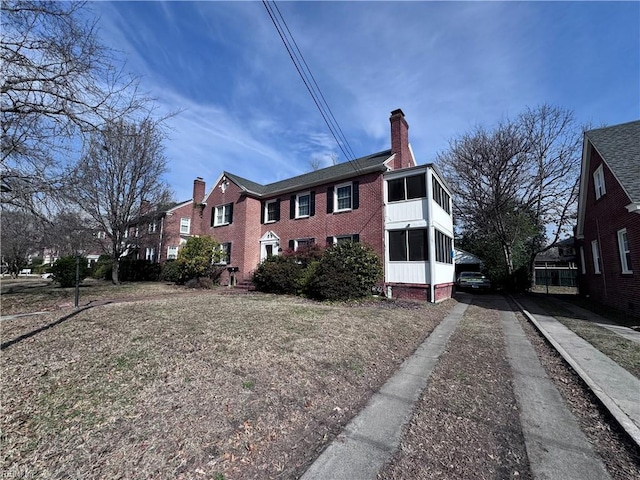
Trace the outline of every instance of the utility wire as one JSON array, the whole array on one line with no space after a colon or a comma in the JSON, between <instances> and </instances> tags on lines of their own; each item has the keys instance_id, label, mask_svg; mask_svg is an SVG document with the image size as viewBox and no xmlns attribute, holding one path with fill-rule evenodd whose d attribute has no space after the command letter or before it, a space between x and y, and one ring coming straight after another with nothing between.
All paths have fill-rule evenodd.
<instances>
[{"instance_id":1,"label":"utility wire","mask_svg":"<svg viewBox=\"0 0 640 480\"><path fill-rule=\"evenodd\" d=\"M263 4L283 43L298 73L306 87L330 132L346 159L351 160L351 164L357 173L361 173L362 169L345 136L318 85L300 50L279 9L274 1L263 0ZM315 92L313 86L314 85L318 93ZM268 4L273 4L274 8Z\"/></svg>"}]
</instances>

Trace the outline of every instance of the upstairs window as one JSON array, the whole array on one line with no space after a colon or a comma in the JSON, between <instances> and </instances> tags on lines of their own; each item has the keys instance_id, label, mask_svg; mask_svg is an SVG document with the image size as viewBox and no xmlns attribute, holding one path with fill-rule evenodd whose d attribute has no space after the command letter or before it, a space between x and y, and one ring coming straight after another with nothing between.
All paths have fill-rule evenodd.
<instances>
[{"instance_id":1,"label":"upstairs window","mask_svg":"<svg viewBox=\"0 0 640 480\"><path fill-rule=\"evenodd\" d=\"M359 209L359 182L356 181L351 182L328 187L327 192L327 213L341 212Z\"/></svg>"},{"instance_id":2,"label":"upstairs window","mask_svg":"<svg viewBox=\"0 0 640 480\"><path fill-rule=\"evenodd\" d=\"M629 274L633 273L632 269L631 258L631 254L628 239L627 233L626 229L622 229L617 232L619 249L621 264L622 274Z\"/></svg>"},{"instance_id":3,"label":"upstairs window","mask_svg":"<svg viewBox=\"0 0 640 480\"><path fill-rule=\"evenodd\" d=\"M213 209L212 214L213 226L218 226L227 225L232 223L233 209L233 204L229 203L224 205L218 206Z\"/></svg>"},{"instance_id":4,"label":"upstairs window","mask_svg":"<svg viewBox=\"0 0 640 480\"><path fill-rule=\"evenodd\" d=\"M315 192L311 191L291 196L290 205L290 219L299 218L307 218L315 215Z\"/></svg>"},{"instance_id":5,"label":"upstairs window","mask_svg":"<svg viewBox=\"0 0 640 480\"><path fill-rule=\"evenodd\" d=\"M352 209L352 187L351 182L347 184L339 185L335 187L335 212L350 210Z\"/></svg>"},{"instance_id":6,"label":"upstairs window","mask_svg":"<svg viewBox=\"0 0 640 480\"><path fill-rule=\"evenodd\" d=\"M157 230L157 222L154 221L148 224L148 233L155 233Z\"/></svg>"},{"instance_id":7,"label":"upstairs window","mask_svg":"<svg viewBox=\"0 0 640 480\"><path fill-rule=\"evenodd\" d=\"M182 217L180 223L180 233L183 234L189 234L190 232L190 218Z\"/></svg>"},{"instance_id":8,"label":"upstairs window","mask_svg":"<svg viewBox=\"0 0 640 480\"><path fill-rule=\"evenodd\" d=\"M444 188L440 183L435 176L432 176L433 197L436 202L450 215L450 197Z\"/></svg>"},{"instance_id":9,"label":"upstairs window","mask_svg":"<svg viewBox=\"0 0 640 480\"><path fill-rule=\"evenodd\" d=\"M390 261L428 261L427 241L428 235L427 229L410 229L408 230L399 230L389 231L389 257Z\"/></svg>"},{"instance_id":10,"label":"upstairs window","mask_svg":"<svg viewBox=\"0 0 640 480\"><path fill-rule=\"evenodd\" d=\"M275 222L280 220L280 200L269 201L264 203L264 209L262 213L263 217L263 223L270 223Z\"/></svg>"},{"instance_id":11,"label":"upstairs window","mask_svg":"<svg viewBox=\"0 0 640 480\"><path fill-rule=\"evenodd\" d=\"M393 202L426 197L426 183L424 174L420 174L402 178L390 180L387 182L388 192L388 201Z\"/></svg>"},{"instance_id":12,"label":"upstairs window","mask_svg":"<svg viewBox=\"0 0 640 480\"><path fill-rule=\"evenodd\" d=\"M594 182L595 198L597 200L603 196L606 193L604 176L603 165L600 165L596 170L593 175Z\"/></svg>"}]
</instances>

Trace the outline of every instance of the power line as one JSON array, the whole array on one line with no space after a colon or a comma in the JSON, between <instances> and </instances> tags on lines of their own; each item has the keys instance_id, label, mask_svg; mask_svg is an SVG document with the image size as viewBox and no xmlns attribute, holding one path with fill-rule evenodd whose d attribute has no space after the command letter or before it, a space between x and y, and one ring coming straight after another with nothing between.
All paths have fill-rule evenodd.
<instances>
[{"instance_id":1,"label":"power line","mask_svg":"<svg viewBox=\"0 0 640 480\"><path fill-rule=\"evenodd\" d=\"M351 160L351 164L358 174L362 169L359 164L358 160L330 108L306 61L284 19L275 1L271 1L263 0L263 4L277 31L296 69L312 98L324 121L338 146L347 160ZM269 6L273 3L273 7Z\"/></svg>"}]
</instances>

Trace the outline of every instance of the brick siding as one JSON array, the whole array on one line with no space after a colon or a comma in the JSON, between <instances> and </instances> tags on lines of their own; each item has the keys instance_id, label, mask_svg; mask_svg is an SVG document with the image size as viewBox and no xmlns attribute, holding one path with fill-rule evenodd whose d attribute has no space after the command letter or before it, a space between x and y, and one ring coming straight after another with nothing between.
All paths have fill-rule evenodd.
<instances>
[{"instance_id":1,"label":"brick siding","mask_svg":"<svg viewBox=\"0 0 640 480\"><path fill-rule=\"evenodd\" d=\"M591 146L591 158L585 204L584 237L579 244L584 250L586 275L579 269L578 281L580 294L588 296L602 303L636 315L640 315L640 213L628 212L626 207L631 201L595 149ZM632 274L622 274L617 231L626 228L631 255ZM600 165L603 165L606 193L596 201L593 180L593 174ZM595 274L591 246L593 240L599 240L601 263L601 274Z\"/></svg>"}]
</instances>

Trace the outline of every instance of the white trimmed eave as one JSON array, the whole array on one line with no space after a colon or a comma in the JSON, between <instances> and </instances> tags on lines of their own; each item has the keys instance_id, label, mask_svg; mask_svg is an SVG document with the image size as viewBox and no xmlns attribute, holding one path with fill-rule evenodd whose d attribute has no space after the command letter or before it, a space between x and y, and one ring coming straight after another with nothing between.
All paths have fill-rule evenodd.
<instances>
[{"instance_id":1,"label":"white trimmed eave","mask_svg":"<svg viewBox=\"0 0 640 480\"><path fill-rule=\"evenodd\" d=\"M625 207L629 212L637 213L640 214L640 203L631 203Z\"/></svg>"}]
</instances>

